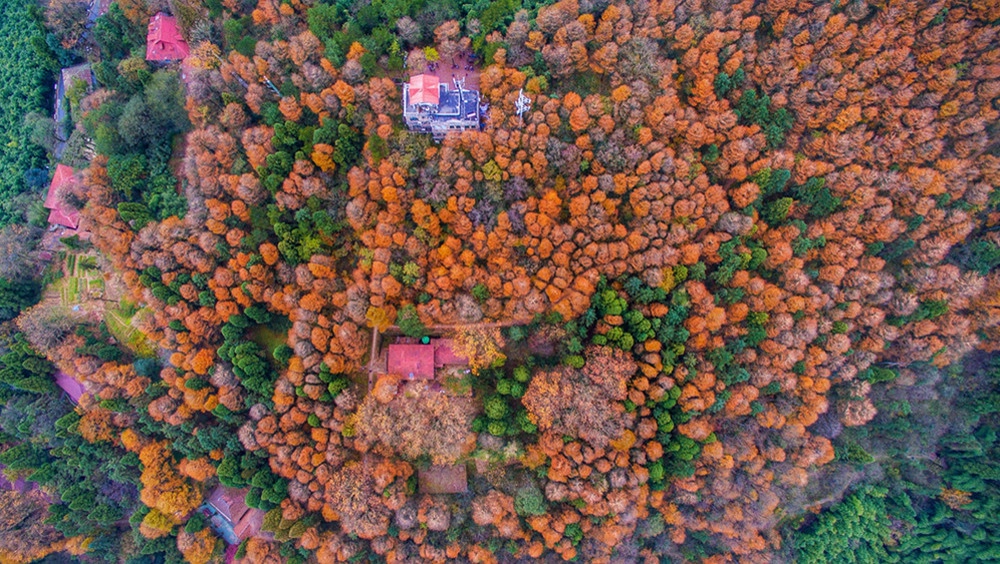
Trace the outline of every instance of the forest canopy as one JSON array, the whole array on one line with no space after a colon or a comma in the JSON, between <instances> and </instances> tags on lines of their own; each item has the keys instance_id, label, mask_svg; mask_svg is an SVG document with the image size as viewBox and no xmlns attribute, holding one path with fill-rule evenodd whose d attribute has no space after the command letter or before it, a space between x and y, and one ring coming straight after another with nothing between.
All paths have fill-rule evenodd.
<instances>
[{"instance_id":1,"label":"forest canopy","mask_svg":"<svg viewBox=\"0 0 1000 564\"><path fill-rule=\"evenodd\" d=\"M51 105L51 80L48 73L58 66L45 42L46 34L39 7L30 0L13 0L0 7L0 58L5 63L0 66L0 130L4 131L0 149L0 194L3 202L0 206L0 226L24 222L24 209L30 200L19 195L32 191L31 197L37 197L41 187L47 183L45 175L45 149L32 139L30 128L25 122L25 117L32 112L49 113Z\"/></svg>"},{"instance_id":2,"label":"forest canopy","mask_svg":"<svg viewBox=\"0 0 1000 564\"><path fill-rule=\"evenodd\" d=\"M30 480L49 496L43 546L17 547L36 556L62 551L120 563L140 554L164 562L220 560L226 546L253 562L509 560L768 562L990 558L996 477L986 466L996 450L996 352L1000 346L1000 163L997 144L1000 109L1000 5L988 2L503 0L499 2L267 0L116 0L83 34L71 18L81 7L63 0L25 18L56 62L90 61L96 83L73 93L71 126L85 165L59 198L81 212L80 232L51 244L49 270L19 291L0 285L6 323L0 333L0 459L9 478ZM419 130L402 104L410 77L431 73L452 87L475 91L482 120L433 135ZM181 63L148 61L143 36L152 17L175 22L190 53ZM209 519L220 492L242 500L257 523L237 544ZM74 407L54 391L69 379L82 389ZM0 265L41 264L28 247ZM43 153L15 152L21 168L38 166ZM6 247L17 250L17 230L7 229ZM25 503L14 517L43 511Z\"/></svg>"}]
</instances>

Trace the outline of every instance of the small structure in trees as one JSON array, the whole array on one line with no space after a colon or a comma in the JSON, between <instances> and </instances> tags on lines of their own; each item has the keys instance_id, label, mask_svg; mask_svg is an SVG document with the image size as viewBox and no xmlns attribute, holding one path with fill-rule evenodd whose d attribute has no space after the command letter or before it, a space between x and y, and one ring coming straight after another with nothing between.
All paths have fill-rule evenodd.
<instances>
[{"instance_id":1,"label":"small structure in trees","mask_svg":"<svg viewBox=\"0 0 1000 564\"><path fill-rule=\"evenodd\" d=\"M148 28L146 56L146 61L161 62L170 62L183 60L189 55L190 51L188 44L181 34L175 17L160 12L151 18Z\"/></svg>"},{"instance_id":2,"label":"small structure in trees","mask_svg":"<svg viewBox=\"0 0 1000 564\"><path fill-rule=\"evenodd\" d=\"M264 511L248 507L245 502L246 491L219 485L207 498L200 510L209 520L211 526L229 545L236 545L258 533L263 523Z\"/></svg>"},{"instance_id":3,"label":"small structure in trees","mask_svg":"<svg viewBox=\"0 0 1000 564\"><path fill-rule=\"evenodd\" d=\"M531 109L531 99L526 96L522 87L519 91L519 95L515 102L516 112L519 118L519 123L523 124L523 115Z\"/></svg>"},{"instance_id":4,"label":"small structure in trees","mask_svg":"<svg viewBox=\"0 0 1000 564\"><path fill-rule=\"evenodd\" d=\"M58 164L53 179L50 185L44 205L50 212L48 219L49 224L66 227L73 230L77 229L79 225L79 211L72 208L65 204L60 196L62 190L76 181L76 175L72 168L62 164Z\"/></svg>"},{"instance_id":5,"label":"small structure in trees","mask_svg":"<svg viewBox=\"0 0 1000 564\"><path fill-rule=\"evenodd\" d=\"M421 74L411 77L410 82L403 84L403 107L404 121L409 129L415 131L432 133L435 139L443 138L449 131L460 131L480 128L480 95L478 91L465 89L462 79L455 79L453 83L454 89L450 89L446 83L441 83L437 76L430 74Z\"/></svg>"}]
</instances>

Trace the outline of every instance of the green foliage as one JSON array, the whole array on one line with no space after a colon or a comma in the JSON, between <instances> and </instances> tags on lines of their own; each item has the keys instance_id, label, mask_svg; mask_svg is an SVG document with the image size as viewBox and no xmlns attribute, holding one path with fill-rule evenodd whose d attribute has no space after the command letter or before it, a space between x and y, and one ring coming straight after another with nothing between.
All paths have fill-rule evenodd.
<instances>
[{"instance_id":1,"label":"green foliage","mask_svg":"<svg viewBox=\"0 0 1000 564\"><path fill-rule=\"evenodd\" d=\"M875 366L871 366L862 372L859 376L862 380L869 382L873 384L892 381L898 377L898 371L893 369L886 368Z\"/></svg>"},{"instance_id":2,"label":"green foliage","mask_svg":"<svg viewBox=\"0 0 1000 564\"><path fill-rule=\"evenodd\" d=\"M486 285L481 283L477 283L472 289L471 292L472 296L480 303L484 303L486 301L490 298L490 294L489 290Z\"/></svg>"},{"instance_id":3,"label":"green foliage","mask_svg":"<svg viewBox=\"0 0 1000 564\"><path fill-rule=\"evenodd\" d=\"M974 271L984 276L1000 267L1000 246L988 239L976 239L964 245L953 248L951 254L955 261L965 269Z\"/></svg>"},{"instance_id":4,"label":"green foliage","mask_svg":"<svg viewBox=\"0 0 1000 564\"><path fill-rule=\"evenodd\" d=\"M741 122L745 124L755 124L761 127L764 132L769 148L774 149L782 145L786 134L791 128L794 123L794 119L791 113L785 108L772 108L769 95L759 95L755 89L744 90L734 109Z\"/></svg>"},{"instance_id":5,"label":"green foliage","mask_svg":"<svg viewBox=\"0 0 1000 564\"><path fill-rule=\"evenodd\" d=\"M425 336L428 331L420 319L414 304L407 304L398 310L396 323L404 335L411 337L418 338Z\"/></svg>"},{"instance_id":6,"label":"green foliage","mask_svg":"<svg viewBox=\"0 0 1000 564\"><path fill-rule=\"evenodd\" d=\"M77 433L77 424L80 419L70 403L57 394L29 394L17 392L0 407L0 431L6 439L0 461L12 469L22 470L49 492L55 492L46 522L67 537L76 536L92 537L89 556L103 558L102 547L114 547L138 525L145 513L139 510L138 490L140 470L138 457L106 442L88 443ZM138 514L138 519L121 522L125 516ZM150 555L161 549L151 546Z\"/></svg>"},{"instance_id":7,"label":"green foliage","mask_svg":"<svg viewBox=\"0 0 1000 564\"><path fill-rule=\"evenodd\" d=\"M713 83L713 87L716 95L719 99L726 97L727 95L733 88L732 79L726 72L720 72L716 77Z\"/></svg>"},{"instance_id":8,"label":"green foliage","mask_svg":"<svg viewBox=\"0 0 1000 564\"><path fill-rule=\"evenodd\" d=\"M206 519L204 517L200 512L195 512L187 522L184 528L187 533L195 533L204 529L207 525Z\"/></svg>"},{"instance_id":9,"label":"green foliage","mask_svg":"<svg viewBox=\"0 0 1000 564\"><path fill-rule=\"evenodd\" d=\"M332 380L328 385L328 392L331 396L331 399L336 397L344 390L350 386L350 380L345 376L339 375Z\"/></svg>"},{"instance_id":10,"label":"green foliage","mask_svg":"<svg viewBox=\"0 0 1000 564\"><path fill-rule=\"evenodd\" d=\"M874 462L874 457L866 451L860 445L855 442L849 442L843 446L838 446L835 450L837 459L846 462L859 465L864 465Z\"/></svg>"},{"instance_id":11,"label":"green foliage","mask_svg":"<svg viewBox=\"0 0 1000 564\"><path fill-rule=\"evenodd\" d=\"M783 222L788 216L794 202L793 198L787 197L782 197L766 205L763 214L763 218L771 225L777 225Z\"/></svg>"},{"instance_id":12,"label":"green foliage","mask_svg":"<svg viewBox=\"0 0 1000 564\"><path fill-rule=\"evenodd\" d=\"M136 196L138 188L148 176L148 163L146 157L140 154L129 154L127 155L113 155L108 159L107 172L112 188L124 199L130 200Z\"/></svg>"},{"instance_id":13,"label":"green foliage","mask_svg":"<svg viewBox=\"0 0 1000 564\"><path fill-rule=\"evenodd\" d=\"M493 396L484 401L484 410L486 414L490 419L501 420L507 415L508 409L506 401L502 398L498 396Z\"/></svg>"},{"instance_id":14,"label":"green foliage","mask_svg":"<svg viewBox=\"0 0 1000 564\"><path fill-rule=\"evenodd\" d=\"M134 49L144 44L146 30L132 23L125 16L120 6L116 3L112 3L107 12L96 21L94 28L94 35L101 53L101 59L113 62L126 57ZM103 81L106 86L115 86Z\"/></svg>"},{"instance_id":15,"label":"green foliage","mask_svg":"<svg viewBox=\"0 0 1000 564\"><path fill-rule=\"evenodd\" d=\"M130 224L134 230L138 231L153 220L148 207L141 203L133 202L123 202L118 204L117 208L122 221Z\"/></svg>"},{"instance_id":16,"label":"green foliage","mask_svg":"<svg viewBox=\"0 0 1000 564\"><path fill-rule=\"evenodd\" d=\"M992 462L1000 453L997 414L1000 410L1000 359L995 355L973 357L964 371L956 366L952 377L938 380L931 398L898 401L879 408L880 413L869 426L841 436L836 448L837 459L854 464L872 463L874 457L865 450L868 444L882 445L879 462L888 477L879 483L864 485L791 536L800 562L815 557L828 561L861 562L865 561L921 563L942 562L992 562L1000 557L995 540L1000 533L1000 475ZM873 367L860 375L872 383L896 378L895 370Z\"/></svg>"},{"instance_id":17,"label":"green foliage","mask_svg":"<svg viewBox=\"0 0 1000 564\"><path fill-rule=\"evenodd\" d=\"M231 363L234 374L240 379L242 386L251 393L247 399L248 405L260 402L269 403L273 390L273 385L276 374L270 367L263 350L258 343L244 338L245 330L250 327L251 323L247 315L233 315L222 327L220 331L224 339L223 345L218 349L219 357Z\"/></svg>"},{"instance_id":18,"label":"green foliage","mask_svg":"<svg viewBox=\"0 0 1000 564\"><path fill-rule=\"evenodd\" d=\"M889 263L894 263L902 259L917 243L905 236L897 239L885 245L883 249L878 254L879 257L885 260Z\"/></svg>"},{"instance_id":19,"label":"green foliage","mask_svg":"<svg viewBox=\"0 0 1000 564\"><path fill-rule=\"evenodd\" d=\"M23 119L30 111L48 114L51 108L45 101L51 83L47 80L46 69L53 70L59 67L45 43L45 33L39 12L31 0L8 0L0 4L0 57L4 62L0 69L0 154L0 226L21 221L22 211L17 196L30 188L25 180L25 173L31 169L42 168L45 164L45 150L30 140L30 128L25 125Z\"/></svg>"},{"instance_id":20,"label":"green foliage","mask_svg":"<svg viewBox=\"0 0 1000 564\"><path fill-rule=\"evenodd\" d=\"M340 26L347 18L344 8L339 4L336 3L332 4L318 4L310 8L307 13L307 20L310 31L323 42L330 40L333 32L338 30Z\"/></svg>"},{"instance_id":21,"label":"green foliage","mask_svg":"<svg viewBox=\"0 0 1000 564\"><path fill-rule=\"evenodd\" d=\"M798 561L813 562L898 562L885 548L891 537L890 522L887 515L885 500L888 491L884 488L866 485L820 516L815 522L796 535L794 539L794 547Z\"/></svg>"},{"instance_id":22,"label":"green foliage","mask_svg":"<svg viewBox=\"0 0 1000 564\"><path fill-rule=\"evenodd\" d=\"M815 177L810 179L803 185L795 188L794 193L797 200L800 205L808 206L808 216L814 218L822 218L828 216L839 208L841 204L841 199L833 196L828 187L825 186L825 179Z\"/></svg>"},{"instance_id":23,"label":"green foliage","mask_svg":"<svg viewBox=\"0 0 1000 564\"><path fill-rule=\"evenodd\" d=\"M12 280L0 277L0 321L6 321L14 318L23 310L38 302L41 296L41 284L34 280Z\"/></svg>"},{"instance_id":24,"label":"green foliage","mask_svg":"<svg viewBox=\"0 0 1000 564\"><path fill-rule=\"evenodd\" d=\"M541 491L533 483L517 490L514 497L514 506L517 514L526 517L544 515L548 510L546 501Z\"/></svg>"}]
</instances>

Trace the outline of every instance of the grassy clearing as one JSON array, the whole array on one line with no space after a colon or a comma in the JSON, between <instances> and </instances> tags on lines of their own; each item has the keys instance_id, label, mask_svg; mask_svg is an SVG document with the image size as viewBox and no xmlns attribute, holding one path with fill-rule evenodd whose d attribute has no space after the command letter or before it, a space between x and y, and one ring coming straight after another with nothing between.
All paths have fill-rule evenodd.
<instances>
[{"instance_id":1,"label":"grassy clearing","mask_svg":"<svg viewBox=\"0 0 1000 564\"><path fill-rule=\"evenodd\" d=\"M282 331L274 328L269 325L258 325L248 332L248 338L256 343L263 349L268 360L274 368L279 368L273 356L274 349L279 346L286 343L287 339L287 330Z\"/></svg>"},{"instance_id":2,"label":"grassy clearing","mask_svg":"<svg viewBox=\"0 0 1000 564\"><path fill-rule=\"evenodd\" d=\"M155 356L156 352L154 345L149 340L145 334L134 325L134 321L138 321L143 315L151 312L147 309L137 311L129 304L124 304L116 308L110 308L105 311L105 319L108 329L117 340L129 348L137 355L143 357L150 357Z\"/></svg>"}]
</instances>

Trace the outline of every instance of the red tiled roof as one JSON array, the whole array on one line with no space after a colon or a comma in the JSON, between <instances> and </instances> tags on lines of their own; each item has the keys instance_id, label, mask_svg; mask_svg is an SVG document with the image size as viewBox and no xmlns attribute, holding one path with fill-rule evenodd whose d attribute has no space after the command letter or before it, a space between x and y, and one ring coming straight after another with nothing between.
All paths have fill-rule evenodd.
<instances>
[{"instance_id":1,"label":"red tiled roof","mask_svg":"<svg viewBox=\"0 0 1000 564\"><path fill-rule=\"evenodd\" d=\"M460 355L455 352L452 346L454 341L451 339L431 339L430 343L434 350L434 357L435 367L441 367L451 365L467 365L469 360L465 357Z\"/></svg>"},{"instance_id":2,"label":"red tiled roof","mask_svg":"<svg viewBox=\"0 0 1000 564\"><path fill-rule=\"evenodd\" d=\"M56 209L59 205L58 190L72 183L75 179L75 174L72 168L63 164L58 164L49 188L44 206L49 209Z\"/></svg>"},{"instance_id":3,"label":"red tiled roof","mask_svg":"<svg viewBox=\"0 0 1000 564\"><path fill-rule=\"evenodd\" d=\"M207 501L224 517L232 523L237 523L244 515L249 510L245 503L245 491L227 487L219 486L210 495Z\"/></svg>"},{"instance_id":4,"label":"red tiled roof","mask_svg":"<svg viewBox=\"0 0 1000 564\"><path fill-rule=\"evenodd\" d=\"M79 211L64 209L52 209L47 220L50 224L63 226L74 230L79 227Z\"/></svg>"},{"instance_id":5,"label":"red tiled roof","mask_svg":"<svg viewBox=\"0 0 1000 564\"><path fill-rule=\"evenodd\" d=\"M238 523L235 523L233 528L236 535L241 541L256 535L261 529L265 512L259 509L250 508L243 516Z\"/></svg>"},{"instance_id":6,"label":"red tiled roof","mask_svg":"<svg viewBox=\"0 0 1000 564\"><path fill-rule=\"evenodd\" d=\"M430 345L408 344L391 344L388 348L388 373L398 374L407 379L432 379L434 375L435 362L434 353L434 347Z\"/></svg>"},{"instance_id":7,"label":"red tiled roof","mask_svg":"<svg viewBox=\"0 0 1000 564\"><path fill-rule=\"evenodd\" d=\"M422 74L411 77L409 84L409 101L410 105L424 104L439 105L439 81L436 75Z\"/></svg>"},{"instance_id":8,"label":"red tiled roof","mask_svg":"<svg viewBox=\"0 0 1000 564\"><path fill-rule=\"evenodd\" d=\"M233 531L238 539L243 540L252 536L259 532L263 522L264 512L259 509L249 508L245 503L246 490L237 489L219 486L209 496L207 500L232 526Z\"/></svg>"},{"instance_id":9,"label":"red tiled roof","mask_svg":"<svg viewBox=\"0 0 1000 564\"><path fill-rule=\"evenodd\" d=\"M168 61L185 59L189 53L189 47L180 32L175 18L161 12L155 15L151 20L148 27L146 59L152 61Z\"/></svg>"},{"instance_id":10,"label":"red tiled roof","mask_svg":"<svg viewBox=\"0 0 1000 564\"><path fill-rule=\"evenodd\" d=\"M77 229L79 225L79 212L67 206L60 201L59 194L61 189L75 182L76 177L72 168L62 164L58 164L47 194L44 206L51 210L48 219L49 224L61 225L73 229Z\"/></svg>"}]
</instances>

